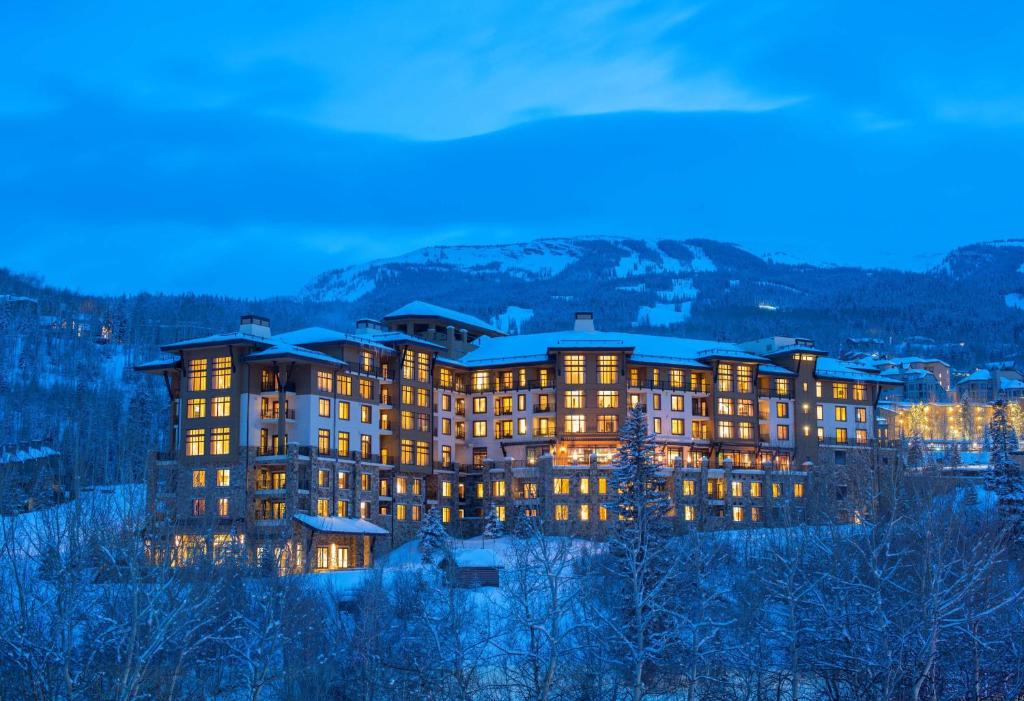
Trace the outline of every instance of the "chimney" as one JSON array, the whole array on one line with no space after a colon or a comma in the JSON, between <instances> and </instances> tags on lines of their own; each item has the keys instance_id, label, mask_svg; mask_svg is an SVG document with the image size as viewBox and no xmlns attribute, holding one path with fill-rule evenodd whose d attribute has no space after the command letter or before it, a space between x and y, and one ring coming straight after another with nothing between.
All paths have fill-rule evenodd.
<instances>
[{"instance_id":1,"label":"chimney","mask_svg":"<svg viewBox=\"0 0 1024 701\"><path fill-rule=\"evenodd\" d=\"M374 319L366 318L361 318L356 321L356 329L355 333L358 335L367 335L384 330L381 322Z\"/></svg>"},{"instance_id":2,"label":"chimney","mask_svg":"<svg viewBox=\"0 0 1024 701\"><path fill-rule=\"evenodd\" d=\"M595 331L594 319L593 312L585 312L579 311L575 313L574 331L581 332L591 332Z\"/></svg>"},{"instance_id":3,"label":"chimney","mask_svg":"<svg viewBox=\"0 0 1024 701\"><path fill-rule=\"evenodd\" d=\"M239 331L244 334L265 338L271 337L270 320L265 317L250 314L241 316Z\"/></svg>"},{"instance_id":4,"label":"chimney","mask_svg":"<svg viewBox=\"0 0 1024 701\"><path fill-rule=\"evenodd\" d=\"M468 336L468 330L462 327L459 331L459 340L463 343L469 343Z\"/></svg>"},{"instance_id":5,"label":"chimney","mask_svg":"<svg viewBox=\"0 0 1024 701\"><path fill-rule=\"evenodd\" d=\"M455 327L452 325L446 325L446 344L449 350L453 349L455 345Z\"/></svg>"}]
</instances>

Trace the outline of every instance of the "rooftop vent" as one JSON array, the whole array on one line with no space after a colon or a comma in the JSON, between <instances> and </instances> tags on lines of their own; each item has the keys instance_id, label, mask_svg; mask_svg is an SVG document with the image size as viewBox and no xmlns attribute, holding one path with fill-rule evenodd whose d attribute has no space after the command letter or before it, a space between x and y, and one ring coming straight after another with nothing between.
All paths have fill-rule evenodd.
<instances>
[{"instance_id":1,"label":"rooftop vent","mask_svg":"<svg viewBox=\"0 0 1024 701\"><path fill-rule=\"evenodd\" d=\"M271 335L270 324L270 320L265 317L250 314L241 316L239 331L241 333L264 338L269 338Z\"/></svg>"},{"instance_id":2,"label":"rooftop vent","mask_svg":"<svg viewBox=\"0 0 1024 701\"><path fill-rule=\"evenodd\" d=\"M595 331L594 318L593 312L575 312L574 331L581 332L591 332Z\"/></svg>"}]
</instances>

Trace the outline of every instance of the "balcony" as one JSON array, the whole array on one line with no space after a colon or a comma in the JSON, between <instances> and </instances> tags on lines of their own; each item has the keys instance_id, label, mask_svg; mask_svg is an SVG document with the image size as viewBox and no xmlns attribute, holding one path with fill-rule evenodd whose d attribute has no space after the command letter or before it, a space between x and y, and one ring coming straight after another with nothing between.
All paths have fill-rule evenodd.
<instances>
[{"instance_id":1,"label":"balcony","mask_svg":"<svg viewBox=\"0 0 1024 701\"><path fill-rule=\"evenodd\" d=\"M552 413L555 411L555 407L553 403L550 403L546 405L534 404L533 409L534 413Z\"/></svg>"},{"instance_id":2,"label":"balcony","mask_svg":"<svg viewBox=\"0 0 1024 701\"><path fill-rule=\"evenodd\" d=\"M263 420L279 420L281 411L276 411L272 409L260 409L260 418ZM286 409L284 412L284 419L294 421L296 417L294 409Z\"/></svg>"}]
</instances>

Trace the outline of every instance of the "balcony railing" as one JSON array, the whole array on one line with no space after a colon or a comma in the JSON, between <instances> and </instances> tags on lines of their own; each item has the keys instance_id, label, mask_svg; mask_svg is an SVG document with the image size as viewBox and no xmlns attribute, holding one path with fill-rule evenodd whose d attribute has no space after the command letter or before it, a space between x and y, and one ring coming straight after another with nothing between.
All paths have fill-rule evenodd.
<instances>
[{"instance_id":1,"label":"balcony railing","mask_svg":"<svg viewBox=\"0 0 1024 701\"><path fill-rule=\"evenodd\" d=\"M550 403L546 405L535 404L533 408L534 413L551 413L555 411L555 407L553 403Z\"/></svg>"},{"instance_id":2,"label":"balcony railing","mask_svg":"<svg viewBox=\"0 0 1024 701\"><path fill-rule=\"evenodd\" d=\"M260 409L260 418L266 420L279 420L281 412L270 409ZM284 417L288 420L295 420L296 416L294 409L286 409L284 412Z\"/></svg>"}]
</instances>

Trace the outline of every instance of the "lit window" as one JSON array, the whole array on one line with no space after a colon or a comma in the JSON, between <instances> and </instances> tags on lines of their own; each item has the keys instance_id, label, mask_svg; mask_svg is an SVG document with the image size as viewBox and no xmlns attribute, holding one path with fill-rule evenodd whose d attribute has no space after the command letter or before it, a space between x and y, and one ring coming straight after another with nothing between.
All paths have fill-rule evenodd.
<instances>
[{"instance_id":1,"label":"lit window","mask_svg":"<svg viewBox=\"0 0 1024 701\"><path fill-rule=\"evenodd\" d=\"M598 479L598 493L602 495L607 494L607 478L602 477Z\"/></svg>"},{"instance_id":2,"label":"lit window","mask_svg":"<svg viewBox=\"0 0 1024 701\"><path fill-rule=\"evenodd\" d=\"M616 355L598 355L598 383L604 385L615 384L617 380L618 370L618 359Z\"/></svg>"},{"instance_id":3,"label":"lit window","mask_svg":"<svg viewBox=\"0 0 1024 701\"><path fill-rule=\"evenodd\" d=\"M487 421L482 420L472 421L472 435L475 437L487 437Z\"/></svg>"},{"instance_id":4,"label":"lit window","mask_svg":"<svg viewBox=\"0 0 1024 701\"><path fill-rule=\"evenodd\" d=\"M231 384L231 358L228 356L215 358L213 364L213 389L221 390L230 388Z\"/></svg>"},{"instance_id":5,"label":"lit window","mask_svg":"<svg viewBox=\"0 0 1024 701\"><path fill-rule=\"evenodd\" d=\"M564 408L569 409L582 409L585 407L584 398L584 392L581 390L572 390L564 392Z\"/></svg>"},{"instance_id":6,"label":"lit window","mask_svg":"<svg viewBox=\"0 0 1024 701\"><path fill-rule=\"evenodd\" d=\"M734 497L743 497L743 483L740 481L731 481L731 495Z\"/></svg>"},{"instance_id":7,"label":"lit window","mask_svg":"<svg viewBox=\"0 0 1024 701\"><path fill-rule=\"evenodd\" d=\"M617 408L619 405L619 394L617 391L601 390L598 393L598 400L597 402L598 408ZM568 406L565 408L573 408Z\"/></svg>"},{"instance_id":8,"label":"lit window","mask_svg":"<svg viewBox=\"0 0 1024 701\"><path fill-rule=\"evenodd\" d=\"M731 365L725 364L720 364L718 368L717 388L719 392L733 392L733 369Z\"/></svg>"},{"instance_id":9,"label":"lit window","mask_svg":"<svg viewBox=\"0 0 1024 701\"><path fill-rule=\"evenodd\" d=\"M585 373L584 356L580 354L567 354L564 358L564 370L565 384L572 385L585 384Z\"/></svg>"},{"instance_id":10,"label":"lit window","mask_svg":"<svg viewBox=\"0 0 1024 701\"><path fill-rule=\"evenodd\" d=\"M776 416L779 418L789 418L789 404L786 402L780 402L782 401L776 403Z\"/></svg>"},{"instance_id":11,"label":"lit window","mask_svg":"<svg viewBox=\"0 0 1024 701\"><path fill-rule=\"evenodd\" d=\"M719 438L730 439L734 437L734 423L730 421L721 421L718 425Z\"/></svg>"},{"instance_id":12,"label":"lit window","mask_svg":"<svg viewBox=\"0 0 1024 701\"><path fill-rule=\"evenodd\" d=\"M214 417L226 417L230 416L230 408L231 400L230 396L220 396L212 398L211 407L211 415Z\"/></svg>"},{"instance_id":13,"label":"lit window","mask_svg":"<svg viewBox=\"0 0 1024 701\"><path fill-rule=\"evenodd\" d=\"M361 405L360 408L360 414L361 422L365 424L372 423L372 408L368 405Z\"/></svg>"},{"instance_id":14,"label":"lit window","mask_svg":"<svg viewBox=\"0 0 1024 701\"><path fill-rule=\"evenodd\" d=\"M324 371L317 371L317 388L319 392L331 393L333 390L333 377L332 373Z\"/></svg>"},{"instance_id":15,"label":"lit window","mask_svg":"<svg viewBox=\"0 0 1024 701\"><path fill-rule=\"evenodd\" d=\"M846 399L848 396L848 385L845 383L833 383L833 398L838 399Z\"/></svg>"},{"instance_id":16,"label":"lit window","mask_svg":"<svg viewBox=\"0 0 1024 701\"><path fill-rule=\"evenodd\" d=\"M359 397L364 400L371 400L373 397L373 382L368 379L359 379Z\"/></svg>"},{"instance_id":17,"label":"lit window","mask_svg":"<svg viewBox=\"0 0 1024 701\"><path fill-rule=\"evenodd\" d=\"M682 489L683 487L683 496L695 496L695 480L683 480Z\"/></svg>"},{"instance_id":18,"label":"lit window","mask_svg":"<svg viewBox=\"0 0 1024 701\"><path fill-rule=\"evenodd\" d=\"M557 504L554 511L555 521L567 521L569 517L569 508L567 504Z\"/></svg>"},{"instance_id":19,"label":"lit window","mask_svg":"<svg viewBox=\"0 0 1024 701\"><path fill-rule=\"evenodd\" d=\"M564 422L564 429L566 433L584 433L586 424L584 415L572 414L574 415L566 415Z\"/></svg>"},{"instance_id":20,"label":"lit window","mask_svg":"<svg viewBox=\"0 0 1024 701\"><path fill-rule=\"evenodd\" d=\"M193 510L192 509L193 516L199 517L205 515L205 507L206 503L204 498L197 498L192 500Z\"/></svg>"},{"instance_id":21,"label":"lit window","mask_svg":"<svg viewBox=\"0 0 1024 701\"><path fill-rule=\"evenodd\" d=\"M752 367L747 365L741 365L737 367L737 392L748 393L752 391Z\"/></svg>"},{"instance_id":22,"label":"lit window","mask_svg":"<svg viewBox=\"0 0 1024 701\"><path fill-rule=\"evenodd\" d=\"M189 391L205 391L207 387L207 360L204 358L190 360L188 373L189 379Z\"/></svg>"},{"instance_id":23,"label":"lit window","mask_svg":"<svg viewBox=\"0 0 1024 701\"><path fill-rule=\"evenodd\" d=\"M553 492L557 495L564 495L569 493L569 478L553 478Z\"/></svg>"},{"instance_id":24,"label":"lit window","mask_svg":"<svg viewBox=\"0 0 1024 701\"><path fill-rule=\"evenodd\" d=\"M590 508L589 504L581 504L579 507L579 519L582 521L588 521L590 513Z\"/></svg>"},{"instance_id":25,"label":"lit window","mask_svg":"<svg viewBox=\"0 0 1024 701\"><path fill-rule=\"evenodd\" d=\"M219 517L225 518L229 516L229 498L218 498L217 505L217 512Z\"/></svg>"},{"instance_id":26,"label":"lit window","mask_svg":"<svg viewBox=\"0 0 1024 701\"><path fill-rule=\"evenodd\" d=\"M797 498L802 498L804 495L804 484L797 482L793 484L793 496Z\"/></svg>"},{"instance_id":27,"label":"lit window","mask_svg":"<svg viewBox=\"0 0 1024 701\"><path fill-rule=\"evenodd\" d=\"M327 455L330 451L330 431L327 429L318 429L318 451L320 455Z\"/></svg>"},{"instance_id":28,"label":"lit window","mask_svg":"<svg viewBox=\"0 0 1024 701\"><path fill-rule=\"evenodd\" d=\"M847 419L847 408L844 406L834 406L834 416L836 421L840 421L845 422Z\"/></svg>"},{"instance_id":29,"label":"lit window","mask_svg":"<svg viewBox=\"0 0 1024 701\"><path fill-rule=\"evenodd\" d=\"M743 507L737 506L732 507L732 518L734 522L742 522L744 519L744 511Z\"/></svg>"},{"instance_id":30,"label":"lit window","mask_svg":"<svg viewBox=\"0 0 1024 701\"><path fill-rule=\"evenodd\" d=\"M211 455L227 455L230 451L230 427L219 427L211 429L210 452Z\"/></svg>"},{"instance_id":31,"label":"lit window","mask_svg":"<svg viewBox=\"0 0 1024 701\"><path fill-rule=\"evenodd\" d=\"M192 484L193 488L200 488L205 487L206 481L206 475L205 470L194 470L192 473Z\"/></svg>"},{"instance_id":32,"label":"lit window","mask_svg":"<svg viewBox=\"0 0 1024 701\"><path fill-rule=\"evenodd\" d=\"M683 435L685 426L684 425L684 420L680 418L672 418L671 421L671 431L672 435Z\"/></svg>"},{"instance_id":33,"label":"lit window","mask_svg":"<svg viewBox=\"0 0 1024 701\"><path fill-rule=\"evenodd\" d=\"M351 376L341 374L337 374L337 393L343 395L350 396L352 393L352 380Z\"/></svg>"},{"instance_id":34,"label":"lit window","mask_svg":"<svg viewBox=\"0 0 1024 701\"><path fill-rule=\"evenodd\" d=\"M451 507L442 507L441 513L441 517L442 523L449 523L451 520Z\"/></svg>"},{"instance_id":35,"label":"lit window","mask_svg":"<svg viewBox=\"0 0 1024 701\"><path fill-rule=\"evenodd\" d=\"M206 400L201 398L196 399L191 399L187 400L187 418L204 418L206 414Z\"/></svg>"},{"instance_id":36,"label":"lit window","mask_svg":"<svg viewBox=\"0 0 1024 701\"><path fill-rule=\"evenodd\" d=\"M338 456L347 457L349 453L349 441L350 437L348 432L339 431L337 437L337 446Z\"/></svg>"},{"instance_id":37,"label":"lit window","mask_svg":"<svg viewBox=\"0 0 1024 701\"><path fill-rule=\"evenodd\" d=\"M230 473L231 473L230 469L224 468L216 470L216 483L218 487L229 487L231 482Z\"/></svg>"},{"instance_id":38,"label":"lit window","mask_svg":"<svg viewBox=\"0 0 1024 701\"><path fill-rule=\"evenodd\" d=\"M683 512L685 521L691 521L695 520L695 510L694 506L690 505L685 505Z\"/></svg>"},{"instance_id":39,"label":"lit window","mask_svg":"<svg viewBox=\"0 0 1024 701\"><path fill-rule=\"evenodd\" d=\"M186 433L186 456L201 456L205 454L205 429L189 429Z\"/></svg>"},{"instance_id":40,"label":"lit window","mask_svg":"<svg viewBox=\"0 0 1024 701\"><path fill-rule=\"evenodd\" d=\"M400 521L405 521L406 517L407 508L405 504L399 504L395 505L395 515L396 519Z\"/></svg>"},{"instance_id":41,"label":"lit window","mask_svg":"<svg viewBox=\"0 0 1024 701\"><path fill-rule=\"evenodd\" d=\"M614 433L618 431L617 419L617 415L602 415L598 417L598 432L607 433Z\"/></svg>"},{"instance_id":42,"label":"lit window","mask_svg":"<svg viewBox=\"0 0 1024 701\"><path fill-rule=\"evenodd\" d=\"M589 485L589 478L585 477L580 478L579 490L580 494L590 494Z\"/></svg>"}]
</instances>

